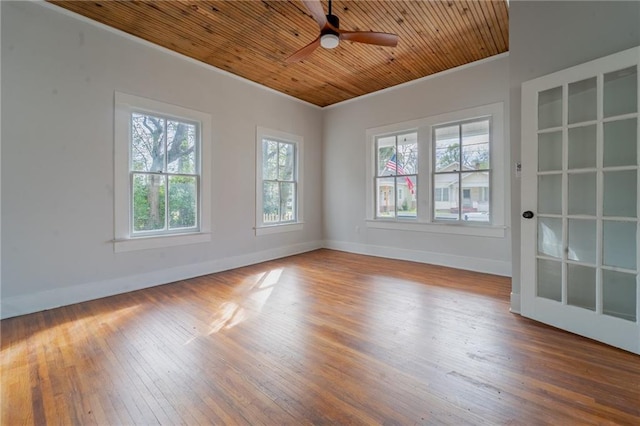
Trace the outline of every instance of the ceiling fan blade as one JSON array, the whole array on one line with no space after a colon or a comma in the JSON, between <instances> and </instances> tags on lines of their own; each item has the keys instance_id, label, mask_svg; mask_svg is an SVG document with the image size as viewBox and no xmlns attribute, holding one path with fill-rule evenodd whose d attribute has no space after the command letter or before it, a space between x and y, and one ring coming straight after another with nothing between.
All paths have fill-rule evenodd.
<instances>
[{"instance_id":1,"label":"ceiling fan blade","mask_svg":"<svg viewBox=\"0 0 640 426\"><path fill-rule=\"evenodd\" d=\"M356 31L345 31L339 30L340 34L340 39L355 42L377 45L393 47L397 46L399 37L395 34L378 32Z\"/></svg>"},{"instance_id":2,"label":"ceiling fan blade","mask_svg":"<svg viewBox=\"0 0 640 426\"><path fill-rule=\"evenodd\" d=\"M318 24L321 30L324 28L327 23L327 20L320 0L302 0L308 11L314 19Z\"/></svg>"},{"instance_id":3,"label":"ceiling fan blade","mask_svg":"<svg viewBox=\"0 0 640 426\"><path fill-rule=\"evenodd\" d=\"M310 55L320 44L320 37L317 37L316 39L304 47L300 49L294 53L285 60L288 63L292 63L300 61L304 59Z\"/></svg>"}]
</instances>

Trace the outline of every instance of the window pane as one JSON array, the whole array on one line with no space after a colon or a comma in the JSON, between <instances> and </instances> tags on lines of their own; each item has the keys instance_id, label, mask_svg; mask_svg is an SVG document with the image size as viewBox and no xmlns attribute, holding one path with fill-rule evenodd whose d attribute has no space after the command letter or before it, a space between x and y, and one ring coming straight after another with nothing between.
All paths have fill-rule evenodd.
<instances>
[{"instance_id":1,"label":"window pane","mask_svg":"<svg viewBox=\"0 0 640 426\"><path fill-rule=\"evenodd\" d=\"M193 174L197 173L196 164L196 125L173 121L167 121L167 137L168 169L169 173L176 173Z\"/></svg>"},{"instance_id":2,"label":"window pane","mask_svg":"<svg viewBox=\"0 0 640 426\"><path fill-rule=\"evenodd\" d=\"M133 173L133 232L143 231L160 230L165 229L165 189L166 183L165 176Z\"/></svg>"},{"instance_id":3,"label":"window pane","mask_svg":"<svg viewBox=\"0 0 640 426\"><path fill-rule=\"evenodd\" d=\"M268 140L264 139L262 142L263 148L263 179L268 180L276 180L278 177L278 142Z\"/></svg>"},{"instance_id":4,"label":"window pane","mask_svg":"<svg viewBox=\"0 0 640 426\"><path fill-rule=\"evenodd\" d=\"M278 180L292 181L294 180L295 156L295 145L288 143L279 143L279 152L278 156L279 172Z\"/></svg>"},{"instance_id":5,"label":"window pane","mask_svg":"<svg viewBox=\"0 0 640 426\"><path fill-rule=\"evenodd\" d=\"M416 175L412 176L396 177L396 185L398 205L397 214L398 217L413 218L417 218L417 211L416 194L417 190L416 183Z\"/></svg>"},{"instance_id":6,"label":"window pane","mask_svg":"<svg viewBox=\"0 0 640 426\"><path fill-rule=\"evenodd\" d=\"M457 125L453 126L436 128L434 133L435 145L435 172L459 170L460 156L460 126Z\"/></svg>"},{"instance_id":7,"label":"window pane","mask_svg":"<svg viewBox=\"0 0 640 426\"><path fill-rule=\"evenodd\" d=\"M444 198L444 194L447 194L446 200L434 202L434 218L438 220L459 220L458 197L459 174L455 173L449 174L438 174L434 175L434 189L436 190L441 189Z\"/></svg>"},{"instance_id":8,"label":"window pane","mask_svg":"<svg viewBox=\"0 0 640 426\"><path fill-rule=\"evenodd\" d=\"M192 228L196 226L197 198L197 181L196 177L186 176L169 176L169 229L188 228Z\"/></svg>"},{"instance_id":9,"label":"window pane","mask_svg":"<svg viewBox=\"0 0 640 426\"><path fill-rule=\"evenodd\" d=\"M468 123L462 125L462 146L463 170L469 170L488 169L490 161L489 148L489 119L476 122Z\"/></svg>"},{"instance_id":10,"label":"window pane","mask_svg":"<svg viewBox=\"0 0 640 426\"><path fill-rule=\"evenodd\" d=\"M165 120L161 118L151 116L132 112L131 119L131 171L164 172L165 142Z\"/></svg>"},{"instance_id":11,"label":"window pane","mask_svg":"<svg viewBox=\"0 0 640 426\"><path fill-rule=\"evenodd\" d=\"M396 163L395 146L396 136L389 136L391 137L377 138L377 176L386 176L395 174Z\"/></svg>"},{"instance_id":12,"label":"window pane","mask_svg":"<svg viewBox=\"0 0 640 426\"><path fill-rule=\"evenodd\" d=\"M462 173L462 198L463 218L465 221L484 222L489 222L490 218L489 189L490 177L488 170L482 172Z\"/></svg>"},{"instance_id":13,"label":"window pane","mask_svg":"<svg viewBox=\"0 0 640 426\"><path fill-rule=\"evenodd\" d=\"M278 182L263 182L263 223L274 223L280 221L280 194Z\"/></svg>"},{"instance_id":14,"label":"window pane","mask_svg":"<svg viewBox=\"0 0 640 426\"><path fill-rule=\"evenodd\" d=\"M280 221L284 222L295 221L295 184L293 183L280 182L280 210L281 214Z\"/></svg>"},{"instance_id":15,"label":"window pane","mask_svg":"<svg viewBox=\"0 0 640 426\"><path fill-rule=\"evenodd\" d=\"M402 135L398 135L397 158L398 163L397 174L402 175L406 175L417 174L418 156L417 133L414 132Z\"/></svg>"},{"instance_id":16,"label":"window pane","mask_svg":"<svg viewBox=\"0 0 640 426\"><path fill-rule=\"evenodd\" d=\"M376 178L376 217L383 218L395 218L395 178L390 178Z\"/></svg>"}]
</instances>

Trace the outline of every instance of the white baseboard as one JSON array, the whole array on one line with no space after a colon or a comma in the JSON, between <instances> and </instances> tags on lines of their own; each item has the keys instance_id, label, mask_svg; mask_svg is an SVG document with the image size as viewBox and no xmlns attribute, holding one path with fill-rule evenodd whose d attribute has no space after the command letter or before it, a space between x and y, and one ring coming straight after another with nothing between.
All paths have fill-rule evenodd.
<instances>
[{"instance_id":1,"label":"white baseboard","mask_svg":"<svg viewBox=\"0 0 640 426\"><path fill-rule=\"evenodd\" d=\"M521 314L521 297L519 293L513 293L512 291L510 298L510 312L518 314Z\"/></svg>"},{"instance_id":2,"label":"white baseboard","mask_svg":"<svg viewBox=\"0 0 640 426\"><path fill-rule=\"evenodd\" d=\"M314 241L237 256L218 259L206 262L159 270L153 272L56 289L35 293L5 298L1 299L0 319L3 319L110 296L200 276L254 264L318 249L323 247L322 241Z\"/></svg>"},{"instance_id":3,"label":"white baseboard","mask_svg":"<svg viewBox=\"0 0 640 426\"><path fill-rule=\"evenodd\" d=\"M175 267L137 275L129 276L23 295L1 298L0 319L8 318L137 290L258 263L323 248L368 255L433 264L505 276L511 276L511 264L508 262L438 253L328 240L330 241L315 241L277 248L238 256L223 258L201 263ZM512 294L511 303L511 312L520 312L520 294Z\"/></svg>"},{"instance_id":4,"label":"white baseboard","mask_svg":"<svg viewBox=\"0 0 640 426\"><path fill-rule=\"evenodd\" d=\"M324 245L325 248L348 252L416 262L432 264L486 273L503 276L511 276L511 262L487 259L431 252L396 248L390 247L329 240L325 240Z\"/></svg>"}]
</instances>

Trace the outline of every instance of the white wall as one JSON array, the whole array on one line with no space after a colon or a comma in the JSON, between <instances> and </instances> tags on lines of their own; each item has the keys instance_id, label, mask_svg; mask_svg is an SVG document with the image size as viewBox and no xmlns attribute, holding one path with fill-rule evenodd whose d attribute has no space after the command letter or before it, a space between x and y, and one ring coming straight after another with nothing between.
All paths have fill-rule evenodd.
<instances>
[{"instance_id":1,"label":"white wall","mask_svg":"<svg viewBox=\"0 0 640 426\"><path fill-rule=\"evenodd\" d=\"M228 75L62 12L54 6L28 2L2 2L2 157L2 318L175 280L320 247L322 243L321 170L322 115L320 109ZM213 118L213 238L211 243L115 254L111 241L114 235L113 192L113 124L114 90L210 113ZM300 135L304 138L304 199L305 225L303 231L255 237L253 228L255 220L255 138L257 125Z\"/></svg>"},{"instance_id":2,"label":"white wall","mask_svg":"<svg viewBox=\"0 0 640 426\"><path fill-rule=\"evenodd\" d=\"M523 82L566 68L636 46L640 45L640 1L634 1L511 1L509 14L510 48L509 56L511 104L511 142L512 164L520 159L521 123L520 111L521 103L520 89ZM520 279L520 202L521 196L519 179L513 179L511 196L513 201L512 206L513 240L512 309L519 310Z\"/></svg>"},{"instance_id":3,"label":"white wall","mask_svg":"<svg viewBox=\"0 0 640 426\"><path fill-rule=\"evenodd\" d=\"M504 101L505 126L508 130L509 114L508 57L502 56L393 89L353 100L324 109L324 228L326 246L349 251L381 255L508 275L511 267L510 244L510 232L501 238L455 235L367 228L365 220L366 214L366 154L366 129L412 120ZM505 197L509 207L508 184L505 193L492 195ZM508 147L508 131L505 131L505 146Z\"/></svg>"}]
</instances>

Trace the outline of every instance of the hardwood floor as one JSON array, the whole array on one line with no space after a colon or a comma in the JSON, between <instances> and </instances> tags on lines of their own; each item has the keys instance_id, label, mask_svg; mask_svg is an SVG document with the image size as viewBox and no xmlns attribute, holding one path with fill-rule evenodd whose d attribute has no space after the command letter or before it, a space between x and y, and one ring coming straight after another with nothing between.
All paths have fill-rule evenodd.
<instances>
[{"instance_id":1,"label":"hardwood floor","mask_svg":"<svg viewBox=\"0 0 640 426\"><path fill-rule=\"evenodd\" d=\"M506 278L408 262L321 250L186 281L1 321L1 380L2 424L297 424L562 424L640 424L640 357L508 313L510 281Z\"/></svg>"}]
</instances>

